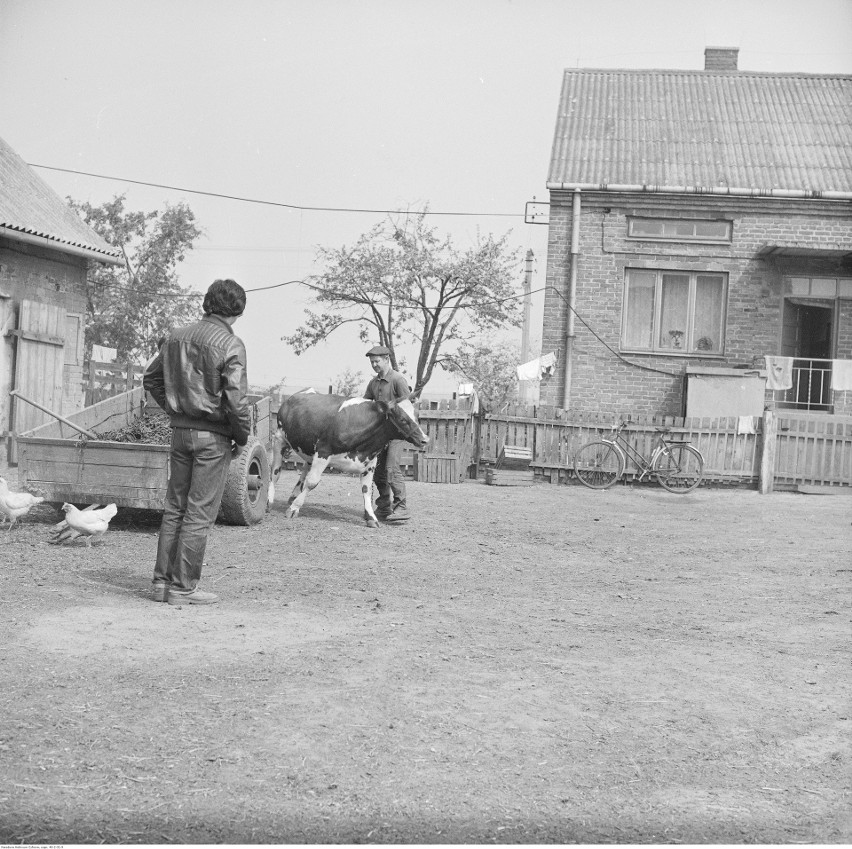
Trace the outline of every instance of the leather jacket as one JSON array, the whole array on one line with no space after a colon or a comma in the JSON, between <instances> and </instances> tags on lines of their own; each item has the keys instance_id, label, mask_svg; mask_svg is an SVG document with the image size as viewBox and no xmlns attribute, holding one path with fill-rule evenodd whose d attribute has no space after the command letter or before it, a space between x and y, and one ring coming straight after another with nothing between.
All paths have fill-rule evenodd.
<instances>
[{"instance_id":1,"label":"leather jacket","mask_svg":"<svg viewBox=\"0 0 852 849\"><path fill-rule=\"evenodd\" d=\"M247 396L246 353L244 343L234 334L230 325L215 314L206 314L200 321L174 330L164 339L157 354L146 367L143 379L143 387L168 414L173 428L188 428L218 432L230 437L239 446L245 445L251 432L251 419Z\"/></svg>"}]
</instances>

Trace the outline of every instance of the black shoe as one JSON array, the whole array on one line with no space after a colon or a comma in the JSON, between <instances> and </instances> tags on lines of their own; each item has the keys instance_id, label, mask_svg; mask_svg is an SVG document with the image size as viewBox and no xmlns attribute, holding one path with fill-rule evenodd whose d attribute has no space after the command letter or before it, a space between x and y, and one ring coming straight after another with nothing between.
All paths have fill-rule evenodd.
<instances>
[{"instance_id":1,"label":"black shoe","mask_svg":"<svg viewBox=\"0 0 852 849\"><path fill-rule=\"evenodd\" d=\"M411 516L407 508L398 508L386 517L385 521L390 522L399 522L407 520L411 518Z\"/></svg>"}]
</instances>

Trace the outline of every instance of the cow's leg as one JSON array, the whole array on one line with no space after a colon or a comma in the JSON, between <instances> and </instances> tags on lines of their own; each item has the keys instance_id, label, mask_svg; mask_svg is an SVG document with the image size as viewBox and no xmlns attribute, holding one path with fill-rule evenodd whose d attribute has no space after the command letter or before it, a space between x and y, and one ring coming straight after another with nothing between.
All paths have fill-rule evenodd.
<instances>
[{"instance_id":1,"label":"cow's leg","mask_svg":"<svg viewBox=\"0 0 852 849\"><path fill-rule=\"evenodd\" d=\"M361 488L364 500L364 517L368 527L375 528L380 527L372 505L372 496L373 480L377 461L374 457L368 464L360 476L361 482Z\"/></svg>"},{"instance_id":2,"label":"cow's leg","mask_svg":"<svg viewBox=\"0 0 852 849\"><path fill-rule=\"evenodd\" d=\"M311 468L311 463L303 463L297 482L288 499L288 504L290 504L303 492L305 484L305 480Z\"/></svg>"},{"instance_id":3,"label":"cow's leg","mask_svg":"<svg viewBox=\"0 0 852 849\"><path fill-rule=\"evenodd\" d=\"M298 514L300 509L303 504L308 493L317 486L321 477L329 462L329 458L322 458L315 454L311 463L299 484L296 488L301 488L301 492L294 498L285 514L288 518L295 518Z\"/></svg>"}]
</instances>

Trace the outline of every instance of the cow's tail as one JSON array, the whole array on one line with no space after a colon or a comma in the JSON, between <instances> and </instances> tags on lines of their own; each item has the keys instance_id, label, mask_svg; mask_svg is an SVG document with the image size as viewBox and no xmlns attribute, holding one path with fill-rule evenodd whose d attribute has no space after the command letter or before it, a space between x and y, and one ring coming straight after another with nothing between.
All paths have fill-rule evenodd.
<instances>
[{"instance_id":1,"label":"cow's tail","mask_svg":"<svg viewBox=\"0 0 852 849\"><path fill-rule=\"evenodd\" d=\"M272 454L272 472L273 476L277 476L280 472L284 459L292 452L292 447L286 438L283 428L279 426L273 437Z\"/></svg>"}]
</instances>

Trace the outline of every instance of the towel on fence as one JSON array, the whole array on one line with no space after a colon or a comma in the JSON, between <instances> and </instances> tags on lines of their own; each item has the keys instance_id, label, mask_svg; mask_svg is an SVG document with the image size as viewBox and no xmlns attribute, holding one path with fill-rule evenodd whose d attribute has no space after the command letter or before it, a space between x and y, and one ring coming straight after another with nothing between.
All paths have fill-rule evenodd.
<instances>
[{"instance_id":1,"label":"towel on fence","mask_svg":"<svg viewBox=\"0 0 852 849\"><path fill-rule=\"evenodd\" d=\"M848 391L852 390L852 360L832 360L832 369L831 388L835 391Z\"/></svg>"},{"instance_id":2,"label":"towel on fence","mask_svg":"<svg viewBox=\"0 0 852 849\"><path fill-rule=\"evenodd\" d=\"M766 388L773 390L785 390L792 387L792 380L793 358L781 356L765 356L766 367L767 371L767 379Z\"/></svg>"},{"instance_id":3,"label":"towel on fence","mask_svg":"<svg viewBox=\"0 0 852 849\"><path fill-rule=\"evenodd\" d=\"M541 375L540 357L528 362L517 366L517 375L519 380L539 380Z\"/></svg>"},{"instance_id":4,"label":"towel on fence","mask_svg":"<svg viewBox=\"0 0 852 849\"><path fill-rule=\"evenodd\" d=\"M738 434L756 434L755 417L750 415L744 415L738 417L736 433Z\"/></svg>"}]
</instances>

